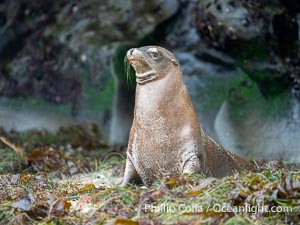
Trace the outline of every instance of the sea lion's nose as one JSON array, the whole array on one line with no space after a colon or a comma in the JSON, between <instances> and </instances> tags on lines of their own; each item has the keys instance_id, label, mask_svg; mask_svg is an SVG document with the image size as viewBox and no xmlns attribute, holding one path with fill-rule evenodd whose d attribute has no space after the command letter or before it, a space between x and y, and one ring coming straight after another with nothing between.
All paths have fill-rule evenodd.
<instances>
[{"instance_id":1,"label":"sea lion's nose","mask_svg":"<svg viewBox=\"0 0 300 225\"><path fill-rule=\"evenodd\" d=\"M134 52L135 50L136 52L136 48L132 48L128 50L127 55L128 56L132 56Z\"/></svg>"},{"instance_id":2,"label":"sea lion's nose","mask_svg":"<svg viewBox=\"0 0 300 225\"><path fill-rule=\"evenodd\" d=\"M128 50L126 55L127 55L128 60L130 58L136 53L137 49L136 48L132 48Z\"/></svg>"}]
</instances>

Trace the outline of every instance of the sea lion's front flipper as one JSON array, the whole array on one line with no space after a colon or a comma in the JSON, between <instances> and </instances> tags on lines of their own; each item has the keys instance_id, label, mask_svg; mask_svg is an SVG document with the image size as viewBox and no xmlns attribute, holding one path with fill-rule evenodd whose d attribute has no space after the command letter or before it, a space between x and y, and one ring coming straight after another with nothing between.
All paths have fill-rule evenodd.
<instances>
[{"instance_id":1,"label":"sea lion's front flipper","mask_svg":"<svg viewBox=\"0 0 300 225\"><path fill-rule=\"evenodd\" d=\"M200 162L199 158L195 155L197 154L191 154L190 156L186 157L186 155L183 155L182 159L183 163L183 168L182 172L183 174L198 173L201 171Z\"/></svg>"},{"instance_id":2,"label":"sea lion's front flipper","mask_svg":"<svg viewBox=\"0 0 300 225\"><path fill-rule=\"evenodd\" d=\"M122 184L121 182L121 186L124 186L128 184L132 184L133 183L138 184L142 183L142 182L131 161L129 157L127 156L125 169Z\"/></svg>"}]
</instances>

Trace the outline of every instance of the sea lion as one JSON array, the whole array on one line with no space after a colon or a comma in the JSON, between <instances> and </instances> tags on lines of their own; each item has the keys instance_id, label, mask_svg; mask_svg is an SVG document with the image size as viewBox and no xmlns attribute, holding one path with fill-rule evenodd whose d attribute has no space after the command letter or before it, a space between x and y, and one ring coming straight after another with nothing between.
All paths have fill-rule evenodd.
<instances>
[{"instance_id":1,"label":"sea lion","mask_svg":"<svg viewBox=\"0 0 300 225\"><path fill-rule=\"evenodd\" d=\"M146 46L144 47L130 49L127 53L125 59L134 69L136 73L136 92L133 123L130 132L125 170L122 185L141 182L145 185L149 186L156 178L167 175L174 176L187 173L203 173L209 176L221 177L245 169L253 169L252 164L238 156L224 149L205 134L200 125L198 117L191 100L186 87L183 82L181 69L178 61L171 52L161 47L155 46Z\"/></svg>"}]
</instances>

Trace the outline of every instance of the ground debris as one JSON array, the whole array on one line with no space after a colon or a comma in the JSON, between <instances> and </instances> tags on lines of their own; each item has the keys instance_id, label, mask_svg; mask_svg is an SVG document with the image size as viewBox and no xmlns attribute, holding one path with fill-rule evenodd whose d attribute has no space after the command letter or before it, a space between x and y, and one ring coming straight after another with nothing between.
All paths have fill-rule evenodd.
<instances>
[{"instance_id":1,"label":"ground debris","mask_svg":"<svg viewBox=\"0 0 300 225\"><path fill-rule=\"evenodd\" d=\"M118 186L121 178L125 160L124 155L124 149L111 146L107 146L103 149L99 149L100 155L91 150L97 146L90 144L74 147L65 145L72 136L72 132L67 132L69 137L60 142L53 137L44 138L47 134L40 135L40 143L29 144L28 140L24 141L16 140L17 134L5 135L7 144L0 150L3 156L0 160L1 173L0 178L0 218L1 224L11 223L16 224L136 224L179 224L183 225L198 224L300 224L300 177L299 166L280 163L280 167L273 167L274 163L261 166L260 172L252 172L237 174L219 179L190 174L177 177L167 177L157 181L150 187L132 186L122 187ZM22 158L17 154L20 149L24 152ZM51 139L55 144L48 144Z\"/></svg>"}]
</instances>

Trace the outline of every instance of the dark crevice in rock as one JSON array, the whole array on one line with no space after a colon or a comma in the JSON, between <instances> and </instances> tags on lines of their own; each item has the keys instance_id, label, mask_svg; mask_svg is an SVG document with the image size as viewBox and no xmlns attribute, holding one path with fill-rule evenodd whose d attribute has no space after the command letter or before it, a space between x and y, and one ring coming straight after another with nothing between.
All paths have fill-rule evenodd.
<instances>
[{"instance_id":1,"label":"dark crevice in rock","mask_svg":"<svg viewBox=\"0 0 300 225\"><path fill-rule=\"evenodd\" d=\"M183 2L178 8L176 13L156 26L154 30L149 34L141 40L139 41L138 46L142 46L151 45L155 43L160 43L164 41L166 36L167 36L169 30L175 28L173 27L176 22L177 19L180 19L181 15L181 13L188 3L187 2Z\"/></svg>"}]
</instances>

